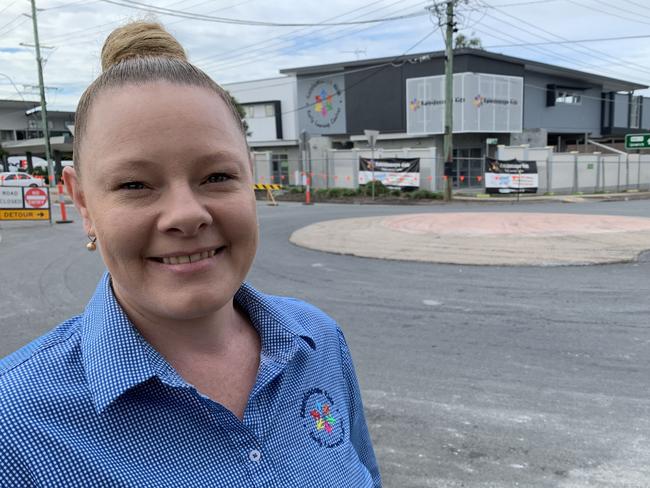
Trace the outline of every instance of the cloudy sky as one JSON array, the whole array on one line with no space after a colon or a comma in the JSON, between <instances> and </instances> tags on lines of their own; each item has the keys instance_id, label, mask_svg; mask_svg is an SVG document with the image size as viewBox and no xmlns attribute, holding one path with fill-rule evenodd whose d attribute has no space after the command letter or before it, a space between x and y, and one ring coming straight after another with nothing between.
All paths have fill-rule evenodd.
<instances>
[{"instance_id":1,"label":"cloudy sky","mask_svg":"<svg viewBox=\"0 0 650 488\"><path fill-rule=\"evenodd\" d=\"M99 53L105 38L112 29L130 20L146 18L161 21L185 46L192 61L221 83L276 77L279 69L440 50L445 46L436 21L424 8L433 1L402 0L137 0L37 0L39 33L46 63L44 72L50 108L73 110L82 91L99 72ZM468 0L458 8L460 33L480 39L487 50L650 85L650 2L642 0ZM37 73L33 47L33 34L29 0L0 0L0 99L37 99ZM310 26L251 25L215 22L215 17L273 24L314 24ZM404 16L398 20L352 25L323 25L337 23L381 19ZM156 7L157 13L152 13L149 7Z\"/></svg>"}]
</instances>

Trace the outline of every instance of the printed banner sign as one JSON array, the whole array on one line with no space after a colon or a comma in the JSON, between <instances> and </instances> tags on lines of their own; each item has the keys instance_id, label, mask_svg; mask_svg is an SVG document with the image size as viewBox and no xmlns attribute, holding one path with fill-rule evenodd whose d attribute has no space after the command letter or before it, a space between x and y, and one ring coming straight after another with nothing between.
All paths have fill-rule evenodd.
<instances>
[{"instance_id":1,"label":"printed banner sign","mask_svg":"<svg viewBox=\"0 0 650 488\"><path fill-rule=\"evenodd\" d=\"M486 193L536 193L538 189L538 174L536 161L519 161L515 159L507 161L502 161L488 158L485 176L485 181Z\"/></svg>"},{"instance_id":2,"label":"printed banner sign","mask_svg":"<svg viewBox=\"0 0 650 488\"><path fill-rule=\"evenodd\" d=\"M0 220L49 220L50 216L49 203L49 188L45 187L32 188L30 187L16 187L0 186Z\"/></svg>"},{"instance_id":3,"label":"printed banner sign","mask_svg":"<svg viewBox=\"0 0 650 488\"><path fill-rule=\"evenodd\" d=\"M420 187L420 158L375 158L375 159L359 157L359 184L365 184L373 180L373 164L374 166L374 180L382 182L383 185L391 187Z\"/></svg>"}]
</instances>

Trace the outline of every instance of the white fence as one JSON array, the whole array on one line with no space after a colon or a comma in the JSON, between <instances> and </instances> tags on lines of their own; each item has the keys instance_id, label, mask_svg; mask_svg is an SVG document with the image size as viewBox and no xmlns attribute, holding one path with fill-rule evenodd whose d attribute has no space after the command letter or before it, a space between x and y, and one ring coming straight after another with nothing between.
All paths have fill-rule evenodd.
<instances>
[{"instance_id":1,"label":"white fence","mask_svg":"<svg viewBox=\"0 0 650 488\"><path fill-rule=\"evenodd\" d=\"M645 190L650 188L650 154L555 153L549 148L529 148L518 146L513 147L499 146L498 151L498 159L503 160L515 159L536 161L539 175L539 186L538 193L586 193L635 189Z\"/></svg>"}]
</instances>

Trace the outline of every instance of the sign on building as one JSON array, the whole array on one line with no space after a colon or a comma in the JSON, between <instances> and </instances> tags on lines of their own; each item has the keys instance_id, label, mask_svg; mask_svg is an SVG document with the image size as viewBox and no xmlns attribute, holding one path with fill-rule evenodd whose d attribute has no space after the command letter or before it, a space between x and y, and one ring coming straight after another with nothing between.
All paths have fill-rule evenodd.
<instances>
[{"instance_id":1,"label":"sign on building","mask_svg":"<svg viewBox=\"0 0 650 488\"><path fill-rule=\"evenodd\" d=\"M374 180L379 181L385 186L402 187L420 187L420 158L375 158L375 159L359 157L359 184L366 184Z\"/></svg>"},{"instance_id":2,"label":"sign on building","mask_svg":"<svg viewBox=\"0 0 650 488\"><path fill-rule=\"evenodd\" d=\"M299 127L304 128L308 133L317 135L346 133L345 94L344 75L336 76L329 76L317 79L298 79L297 86L297 92L299 109L298 113Z\"/></svg>"},{"instance_id":3,"label":"sign on building","mask_svg":"<svg viewBox=\"0 0 650 488\"><path fill-rule=\"evenodd\" d=\"M519 161L515 159L506 161L496 160L489 157L486 162L485 185L486 193L536 193L538 189L538 174L536 161Z\"/></svg>"},{"instance_id":4,"label":"sign on building","mask_svg":"<svg viewBox=\"0 0 650 488\"><path fill-rule=\"evenodd\" d=\"M500 132L504 133L521 132L523 125L523 78L510 76L475 73L456 73L453 79L453 133L478 132ZM407 133L412 134L444 134L445 104L445 77L442 75L407 79L406 84L406 105Z\"/></svg>"},{"instance_id":5,"label":"sign on building","mask_svg":"<svg viewBox=\"0 0 650 488\"><path fill-rule=\"evenodd\" d=\"M625 149L646 149L650 148L650 134L626 134L625 137Z\"/></svg>"},{"instance_id":6,"label":"sign on building","mask_svg":"<svg viewBox=\"0 0 650 488\"><path fill-rule=\"evenodd\" d=\"M50 216L48 188L10 187L0 187L0 220L49 220Z\"/></svg>"}]
</instances>

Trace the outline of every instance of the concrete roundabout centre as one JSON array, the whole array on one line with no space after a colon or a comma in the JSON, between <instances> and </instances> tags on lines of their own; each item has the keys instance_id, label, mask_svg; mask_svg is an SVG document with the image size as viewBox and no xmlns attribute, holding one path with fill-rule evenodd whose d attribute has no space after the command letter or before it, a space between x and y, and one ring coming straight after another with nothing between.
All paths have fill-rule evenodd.
<instances>
[{"instance_id":1,"label":"concrete roundabout centre","mask_svg":"<svg viewBox=\"0 0 650 488\"><path fill-rule=\"evenodd\" d=\"M650 218L643 218L603 215L498 212L486 213L464 212L449 212L341 219L315 223L295 231L289 240L296 245L314 250L371 258L454 264L477 265L554 266L600 264L635 261L643 251L650 249Z\"/></svg>"}]
</instances>

